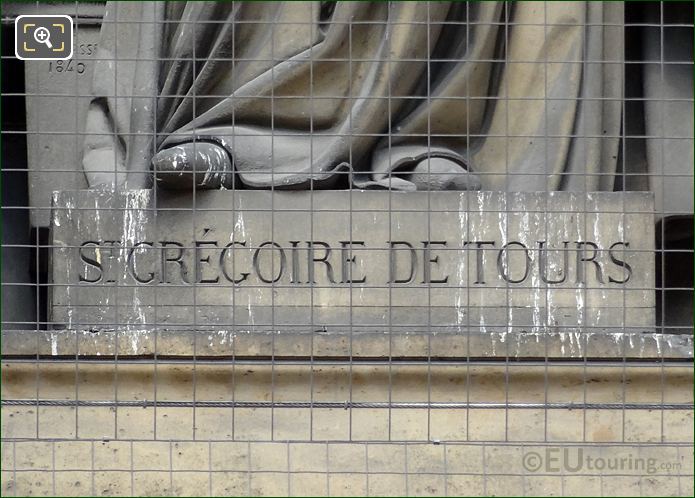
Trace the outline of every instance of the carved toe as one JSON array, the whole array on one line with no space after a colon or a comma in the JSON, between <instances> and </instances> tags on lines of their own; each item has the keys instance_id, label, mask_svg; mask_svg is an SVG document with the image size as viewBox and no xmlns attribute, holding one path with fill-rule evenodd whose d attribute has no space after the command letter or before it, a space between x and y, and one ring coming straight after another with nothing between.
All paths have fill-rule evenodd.
<instances>
[{"instance_id":1,"label":"carved toe","mask_svg":"<svg viewBox=\"0 0 695 498\"><path fill-rule=\"evenodd\" d=\"M230 188L232 177L232 166L230 158L225 149L216 144L204 142L189 142L165 149L156 154L152 161L154 174L158 185L168 189L217 189L221 187Z\"/></svg>"},{"instance_id":2,"label":"carved toe","mask_svg":"<svg viewBox=\"0 0 695 498\"><path fill-rule=\"evenodd\" d=\"M463 166L458 163L446 158L433 157L423 160L417 164L408 180L415 184L418 190L481 190L481 181L478 175L471 173Z\"/></svg>"}]
</instances>

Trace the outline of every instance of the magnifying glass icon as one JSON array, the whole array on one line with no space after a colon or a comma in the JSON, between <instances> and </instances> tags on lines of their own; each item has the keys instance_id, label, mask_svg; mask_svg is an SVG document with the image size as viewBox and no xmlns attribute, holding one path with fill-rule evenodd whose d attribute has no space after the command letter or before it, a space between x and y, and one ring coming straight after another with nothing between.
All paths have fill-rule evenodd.
<instances>
[{"instance_id":1,"label":"magnifying glass icon","mask_svg":"<svg viewBox=\"0 0 695 498\"><path fill-rule=\"evenodd\" d=\"M50 32L47 28L43 27L38 27L34 32L33 37L37 43L42 43L46 44L49 49L52 49L52 45L50 41Z\"/></svg>"}]
</instances>

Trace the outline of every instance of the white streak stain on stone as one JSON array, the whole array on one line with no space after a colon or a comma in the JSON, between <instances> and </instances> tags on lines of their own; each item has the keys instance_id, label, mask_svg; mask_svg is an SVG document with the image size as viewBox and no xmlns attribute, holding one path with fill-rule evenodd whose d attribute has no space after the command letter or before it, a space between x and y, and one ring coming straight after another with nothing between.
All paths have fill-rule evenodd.
<instances>
[{"instance_id":1,"label":"white streak stain on stone","mask_svg":"<svg viewBox=\"0 0 695 498\"><path fill-rule=\"evenodd\" d=\"M474 218L475 224L471 223L472 225L471 235L474 236L481 237L483 229L481 222L481 220L486 210L485 196L485 192L479 192L476 194L477 206L477 212ZM480 301L481 299L479 310L479 321L481 333L485 334L487 333L484 314L485 304L484 298L481 294ZM493 343L493 355L494 353L494 341Z\"/></svg>"},{"instance_id":2,"label":"white streak stain on stone","mask_svg":"<svg viewBox=\"0 0 695 498\"><path fill-rule=\"evenodd\" d=\"M466 194L462 191L459 195L458 217L459 225L459 235L460 239L459 246L461 250L457 268L457 278L456 282L457 286L456 297L456 310L457 329L460 333L465 316L465 308L462 304L462 294L467 287L467 281L465 273L465 260L464 245L466 238L466 206L465 204Z\"/></svg>"},{"instance_id":3,"label":"white streak stain on stone","mask_svg":"<svg viewBox=\"0 0 695 498\"><path fill-rule=\"evenodd\" d=\"M577 283L575 287L575 299L577 312L576 321L577 326L582 327L586 325L585 304L584 295L586 291L586 284L581 284ZM573 214L570 218L573 222L575 229L575 236L577 241L587 240L583 235L584 233L585 214L584 216L581 210L575 209ZM572 199L572 207L575 207L575 199Z\"/></svg>"},{"instance_id":4,"label":"white streak stain on stone","mask_svg":"<svg viewBox=\"0 0 695 498\"><path fill-rule=\"evenodd\" d=\"M149 224L147 210L150 200L150 191L145 190L126 191L123 195L124 199L124 212L121 257L124 262L131 247L143 237ZM140 298L140 288L136 285L130 288L132 293L132 314L125 318L125 325L127 330L131 330L131 324L146 325L146 317L143 310L143 305ZM133 333L131 337L132 352L137 352L139 333ZM122 282L129 282L125 264L122 265L123 273L120 277ZM134 269L137 270L137 257L133 261Z\"/></svg>"},{"instance_id":5,"label":"white streak stain on stone","mask_svg":"<svg viewBox=\"0 0 695 498\"><path fill-rule=\"evenodd\" d=\"M57 341L57 334L53 333L51 333L51 353L54 357L58 355Z\"/></svg>"},{"instance_id":6,"label":"white streak stain on stone","mask_svg":"<svg viewBox=\"0 0 695 498\"><path fill-rule=\"evenodd\" d=\"M500 236L500 243L501 247L508 243L509 222L508 203L509 197L504 195L501 199L501 205L498 212L498 224ZM505 299L507 315L503 333L505 334L511 331L512 324L514 323L514 310L512 305L511 307L509 284L507 281L505 291ZM502 259L502 267L506 275L509 275L509 266L510 251L507 250L506 257ZM501 342L505 342L503 337Z\"/></svg>"}]
</instances>

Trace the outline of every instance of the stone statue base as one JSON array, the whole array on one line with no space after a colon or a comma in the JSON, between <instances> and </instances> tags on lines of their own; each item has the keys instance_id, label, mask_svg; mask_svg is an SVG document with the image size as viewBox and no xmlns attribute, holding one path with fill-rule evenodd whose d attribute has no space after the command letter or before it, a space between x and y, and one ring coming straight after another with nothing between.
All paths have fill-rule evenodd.
<instances>
[{"instance_id":1,"label":"stone statue base","mask_svg":"<svg viewBox=\"0 0 695 498\"><path fill-rule=\"evenodd\" d=\"M139 190L58 192L54 197L51 318L56 328L108 331L169 329L198 331L205 336L220 330L234 334L277 334L293 337L323 335L390 337L395 334L427 337L442 334L525 334L542 343L544 334L605 334L655 331L653 197L645 193L575 193L428 192L390 193L371 191L216 191L181 193Z\"/></svg>"}]
</instances>

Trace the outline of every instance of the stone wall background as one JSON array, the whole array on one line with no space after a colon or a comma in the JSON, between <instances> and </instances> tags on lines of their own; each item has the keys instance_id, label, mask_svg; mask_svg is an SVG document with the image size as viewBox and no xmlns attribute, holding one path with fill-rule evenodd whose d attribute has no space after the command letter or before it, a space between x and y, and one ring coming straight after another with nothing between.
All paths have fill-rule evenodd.
<instances>
[{"instance_id":1,"label":"stone wall background","mask_svg":"<svg viewBox=\"0 0 695 498\"><path fill-rule=\"evenodd\" d=\"M458 409L185 408L5 406L2 411L2 494L7 496L96 495L105 496L128 495L218 496L227 495L518 495L689 496L693 494L693 411L680 409ZM557 365L550 364L442 365L244 365L124 363L3 363L3 399L108 400L146 400L329 401L450 401L529 403L693 403L692 367L665 364ZM529 472L523 459L530 451L545 455L558 449L605 459L653 458L660 467L652 474L637 470L590 469Z\"/></svg>"}]
</instances>

